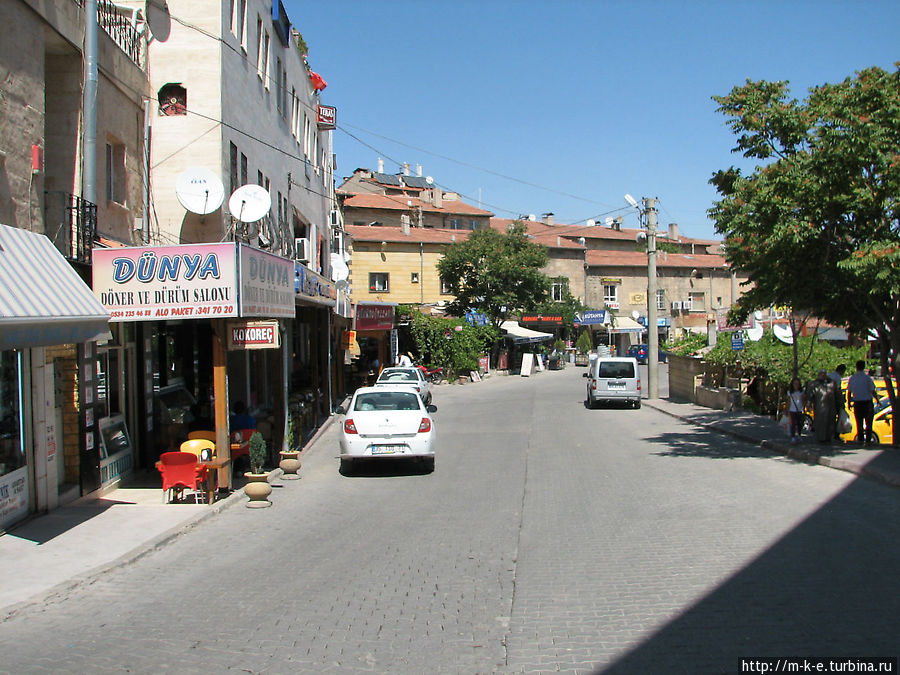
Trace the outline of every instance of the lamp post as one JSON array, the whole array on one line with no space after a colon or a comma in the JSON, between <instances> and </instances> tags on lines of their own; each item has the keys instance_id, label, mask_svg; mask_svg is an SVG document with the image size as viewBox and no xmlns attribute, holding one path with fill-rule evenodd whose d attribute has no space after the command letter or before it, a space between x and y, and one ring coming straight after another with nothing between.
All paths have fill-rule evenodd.
<instances>
[{"instance_id":1,"label":"lamp post","mask_svg":"<svg viewBox=\"0 0 900 675\"><path fill-rule=\"evenodd\" d=\"M639 210L641 217L641 225L646 228L648 264L647 268L648 280L647 302L648 388L648 399L658 399L658 339L656 257L657 198L642 198L643 208L631 196L626 194L625 198L628 203Z\"/></svg>"}]
</instances>

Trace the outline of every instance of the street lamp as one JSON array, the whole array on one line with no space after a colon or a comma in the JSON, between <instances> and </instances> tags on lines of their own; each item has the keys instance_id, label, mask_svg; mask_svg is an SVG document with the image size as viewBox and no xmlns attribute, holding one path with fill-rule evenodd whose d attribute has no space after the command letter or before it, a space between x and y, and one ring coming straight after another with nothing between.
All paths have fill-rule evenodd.
<instances>
[{"instance_id":1,"label":"street lamp","mask_svg":"<svg viewBox=\"0 0 900 675\"><path fill-rule=\"evenodd\" d=\"M648 277L647 307L648 353L648 399L658 399L658 340L656 258L657 198L642 198L643 208L639 206L638 202L627 193L625 199L627 203L637 209L641 216L641 226L646 228L648 263L647 271Z\"/></svg>"}]
</instances>

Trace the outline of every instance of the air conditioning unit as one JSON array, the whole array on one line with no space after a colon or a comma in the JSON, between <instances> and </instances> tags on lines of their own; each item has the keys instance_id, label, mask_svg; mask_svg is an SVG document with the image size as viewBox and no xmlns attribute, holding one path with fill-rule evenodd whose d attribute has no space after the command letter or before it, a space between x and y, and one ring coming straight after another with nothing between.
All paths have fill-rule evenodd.
<instances>
[{"instance_id":1,"label":"air conditioning unit","mask_svg":"<svg viewBox=\"0 0 900 675\"><path fill-rule=\"evenodd\" d=\"M305 238L295 238L294 251L295 251L294 256L296 261L303 263L309 262L310 258L309 243L309 239Z\"/></svg>"},{"instance_id":2,"label":"air conditioning unit","mask_svg":"<svg viewBox=\"0 0 900 675\"><path fill-rule=\"evenodd\" d=\"M671 310L674 311L678 311L681 309L682 303L678 301L673 301L671 304Z\"/></svg>"},{"instance_id":3,"label":"air conditioning unit","mask_svg":"<svg viewBox=\"0 0 900 675\"><path fill-rule=\"evenodd\" d=\"M693 301L689 300L687 301L683 301L681 302L681 306L683 310L690 311L692 308L692 302Z\"/></svg>"}]
</instances>

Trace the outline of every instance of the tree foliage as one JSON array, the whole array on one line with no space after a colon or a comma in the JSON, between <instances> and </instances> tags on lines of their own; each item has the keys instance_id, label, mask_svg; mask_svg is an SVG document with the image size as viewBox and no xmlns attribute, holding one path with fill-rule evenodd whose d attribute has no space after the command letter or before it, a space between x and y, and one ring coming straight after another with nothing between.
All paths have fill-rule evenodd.
<instances>
[{"instance_id":1,"label":"tree foliage","mask_svg":"<svg viewBox=\"0 0 900 675\"><path fill-rule=\"evenodd\" d=\"M498 338L499 332L493 326L471 326L463 320L429 316L417 311L410 311L410 331L416 350L423 362L433 366L442 366L448 373L448 377L478 369L478 360L481 355L488 352L491 346Z\"/></svg>"},{"instance_id":2,"label":"tree foliage","mask_svg":"<svg viewBox=\"0 0 900 675\"><path fill-rule=\"evenodd\" d=\"M725 236L726 259L735 269L748 275L750 285L734 318L745 318L751 311L775 305L789 305L802 314L808 312L860 332L875 328L882 343L882 354L898 355L900 348L900 150L900 68L891 72L871 67L842 82L814 87L803 102L789 97L788 82L748 81L725 96L714 97L738 141L733 151L760 163L746 176L735 166L715 173L710 181L721 196L710 211L719 233Z\"/></svg>"},{"instance_id":3,"label":"tree foliage","mask_svg":"<svg viewBox=\"0 0 900 675\"><path fill-rule=\"evenodd\" d=\"M528 239L524 225L516 221L505 234L492 229L474 230L467 239L450 245L437 265L439 273L456 299L447 306L450 313L460 316L473 309L486 314L494 326L499 326L505 315L531 311L546 298L550 287L550 280L541 270L547 262L547 248Z\"/></svg>"}]
</instances>

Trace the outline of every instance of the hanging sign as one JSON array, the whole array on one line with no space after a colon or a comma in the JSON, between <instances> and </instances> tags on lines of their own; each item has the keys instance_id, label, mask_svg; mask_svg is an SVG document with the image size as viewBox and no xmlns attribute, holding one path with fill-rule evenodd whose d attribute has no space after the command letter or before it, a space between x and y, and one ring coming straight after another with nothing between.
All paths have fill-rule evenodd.
<instances>
[{"instance_id":1,"label":"hanging sign","mask_svg":"<svg viewBox=\"0 0 900 675\"><path fill-rule=\"evenodd\" d=\"M276 349L280 347L280 333L278 321L229 321L227 325L226 350Z\"/></svg>"},{"instance_id":2,"label":"hanging sign","mask_svg":"<svg viewBox=\"0 0 900 675\"><path fill-rule=\"evenodd\" d=\"M386 330L391 330L394 326L394 305L385 305L359 303L356 308L355 327L357 331Z\"/></svg>"},{"instance_id":3,"label":"hanging sign","mask_svg":"<svg viewBox=\"0 0 900 675\"><path fill-rule=\"evenodd\" d=\"M317 108L317 126L319 130L332 130L336 129L336 108L332 106L318 105Z\"/></svg>"},{"instance_id":4,"label":"hanging sign","mask_svg":"<svg viewBox=\"0 0 900 675\"><path fill-rule=\"evenodd\" d=\"M518 324L524 326L534 325L555 326L563 326L563 319L562 315L528 314L522 314L519 319Z\"/></svg>"}]
</instances>

